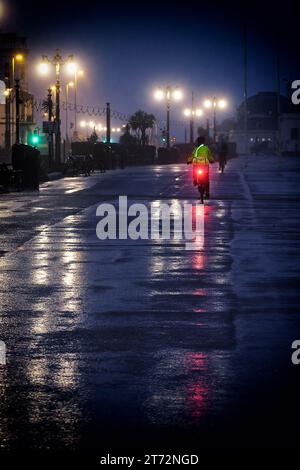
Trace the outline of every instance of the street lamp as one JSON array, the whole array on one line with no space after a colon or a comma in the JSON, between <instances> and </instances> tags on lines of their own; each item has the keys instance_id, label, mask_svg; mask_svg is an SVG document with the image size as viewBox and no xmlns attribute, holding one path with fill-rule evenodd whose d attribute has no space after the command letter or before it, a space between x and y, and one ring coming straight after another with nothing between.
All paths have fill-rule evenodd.
<instances>
[{"instance_id":1,"label":"street lamp","mask_svg":"<svg viewBox=\"0 0 300 470\"><path fill-rule=\"evenodd\" d=\"M216 112L217 108L222 109L226 108L227 104L226 100L222 99L218 99L215 95L212 99L205 99L203 105L208 109L213 108L213 139L216 144L217 131Z\"/></svg>"},{"instance_id":2,"label":"street lamp","mask_svg":"<svg viewBox=\"0 0 300 470\"><path fill-rule=\"evenodd\" d=\"M24 61L24 57L23 54L19 53L16 53L12 58L12 74L13 84L15 80L15 74L16 62L20 64L21 63Z\"/></svg>"},{"instance_id":3,"label":"street lamp","mask_svg":"<svg viewBox=\"0 0 300 470\"><path fill-rule=\"evenodd\" d=\"M154 97L157 101L161 101L165 100L166 104L167 119L166 123L167 123L166 137L167 139L166 144L167 142L167 148L171 147L170 146L170 112L171 102L172 100L177 101L181 100L183 95L181 90L177 87L173 88L170 86L168 86L164 88L159 87L161 88L156 89L154 93Z\"/></svg>"},{"instance_id":4,"label":"street lamp","mask_svg":"<svg viewBox=\"0 0 300 470\"><path fill-rule=\"evenodd\" d=\"M68 72L74 76L74 105L75 109L74 128L74 137L77 138L77 102L78 82L78 78L83 76L84 75L84 71L83 70L78 68L78 64L74 63L70 63L69 65L68 63Z\"/></svg>"},{"instance_id":5,"label":"street lamp","mask_svg":"<svg viewBox=\"0 0 300 470\"><path fill-rule=\"evenodd\" d=\"M11 88L7 87L4 91L3 93L5 97L5 148L8 152L11 146L11 105L13 93L13 88Z\"/></svg>"},{"instance_id":6,"label":"street lamp","mask_svg":"<svg viewBox=\"0 0 300 470\"><path fill-rule=\"evenodd\" d=\"M200 109L193 110L189 109L185 109L184 111L184 115L188 117L190 116L194 116L199 117L203 116L203 110L199 108Z\"/></svg>"},{"instance_id":7,"label":"street lamp","mask_svg":"<svg viewBox=\"0 0 300 470\"><path fill-rule=\"evenodd\" d=\"M69 140L68 129L68 112L69 88L73 88L74 86L74 82L71 81L66 84L66 142L70 141Z\"/></svg>"},{"instance_id":8,"label":"street lamp","mask_svg":"<svg viewBox=\"0 0 300 470\"><path fill-rule=\"evenodd\" d=\"M70 55L65 59L63 59L60 53L60 49L56 49L55 55L51 59L46 55L42 55L42 61L39 67L40 72L43 74L47 73L50 65L55 66L56 78L56 111L55 115L56 127L55 152L55 159L57 164L60 164L61 160L61 144L60 111L60 91L61 87L60 78L61 67L67 63L69 67L74 61L74 56Z\"/></svg>"},{"instance_id":9,"label":"street lamp","mask_svg":"<svg viewBox=\"0 0 300 470\"><path fill-rule=\"evenodd\" d=\"M16 139L16 143L20 143L20 106L21 102L20 95L20 74L18 74L16 79L16 63L21 64L24 60L24 55L20 53L17 53L12 56L12 87L14 87L15 92L14 96L15 100L15 108L12 109L12 116L14 120L14 110L15 112ZM14 99L9 99L9 108L11 103L12 103ZM9 113L9 120L10 118L10 111ZM11 94L9 98L13 95ZM9 132L10 135L10 129Z\"/></svg>"},{"instance_id":10,"label":"street lamp","mask_svg":"<svg viewBox=\"0 0 300 470\"><path fill-rule=\"evenodd\" d=\"M194 125L195 117L201 117L203 114L203 110L200 108L195 108L194 105L194 94L192 91L192 104L191 108L188 108L184 109L183 113L184 115L185 116L190 118L190 143L194 143Z\"/></svg>"},{"instance_id":11,"label":"street lamp","mask_svg":"<svg viewBox=\"0 0 300 470\"><path fill-rule=\"evenodd\" d=\"M199 117L203 116L203 110L199 108L200 109L192 109L186 108L183 112L184 116L190 118L190 143L194 143L194 129L195 117Z\"/></svg>"},{"instance_id":12,"label":"street lamp","mask_svg":"<svg viewBox=\"0 0 300 470\"><path fill-rule=\"evenodd\" d=\"M39 64L38 69L40 74L42 75L46 75L49 71L49 64L44 62L43 62Z\"/></svg>"}]
</instances>

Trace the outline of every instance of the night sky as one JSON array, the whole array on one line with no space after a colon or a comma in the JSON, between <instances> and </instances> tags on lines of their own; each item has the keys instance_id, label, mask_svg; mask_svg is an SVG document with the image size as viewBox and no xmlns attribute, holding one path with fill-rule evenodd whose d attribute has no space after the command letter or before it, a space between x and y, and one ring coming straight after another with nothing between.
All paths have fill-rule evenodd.
<instances>
[{"instance_id":1,"label":"night sky","mask_svg":"<svg viewBox=\"0 0 300 470\"><path fill-rule=\"evenodd\" d=\"M12 1L7 9L2 22L2 30L15 30L27 36L30 49L31 65L30 85L37 97L43 97L51 79L37 77L35 65L42 53L51 54L57 46L66 55L72 52L86 73L80 85L78 103L103 106L106 101L111 101L112 108L124 113L129 113L141 108L162 117L161 106L153 102L152 91L157 85L178 85L184 90L185 98L174 110L173 119L183 120L182 109L190 105L190 92L194 90L197 103L201 104L204 98L213 94L227 98L229 106L224 116L233 115L243 96L243 30L246 19L249 36L249 95L259 91L276 90L276 47L280 38L282 78L288 80L300 79L298 68L299 61L297 23L299 16L297 11L285 1L282 7L266 5L262 7L259 3L251 2L248 6L240 7L224 2L214 5L184 2L163 5L152 1L136 3L125 1L121 3L112 0L105 6L104 2L60 1L57 13L53 3L29 0L25 2ZM285 92L285 83L283 79L281 91Z\"/></svg>"}]
</instances>

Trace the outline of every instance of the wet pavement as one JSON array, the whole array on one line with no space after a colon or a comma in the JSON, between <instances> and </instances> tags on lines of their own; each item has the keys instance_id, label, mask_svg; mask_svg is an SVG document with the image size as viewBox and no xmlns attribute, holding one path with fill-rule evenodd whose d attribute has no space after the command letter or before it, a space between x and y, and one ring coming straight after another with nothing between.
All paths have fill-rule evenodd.
<instances>
[{"instance_id":1,"label":"wet pavement","mask_svg":"<svg viewBox=\"0 0 300 470\"><path fill-rule=\"evenodd\" d=\"M291 364L291 343L300 337L299 296L300 163L289 158L280 163L275 156L230 160L224 175L219 175L215 164L212 168L211 200L205 204L205 235L204 250L187 252L182 241L121 240L99 241L96 236L96 207L102 202L117 203L118 195L128 195L128 203L141 202L149 206L152 201L173 203L195 202L197 193L191 182L190 168L185 165L128 168L85 178L69 178L44 184L39 193L0 195L0 337L7 345L7 366L0 366L0 447L5 450L25 449L76 450L91 449L99 454L123 448L165 451L171 449L193 450L208 447L292 447L298 445L300 367Z\"/></svg>"}]
</instances>

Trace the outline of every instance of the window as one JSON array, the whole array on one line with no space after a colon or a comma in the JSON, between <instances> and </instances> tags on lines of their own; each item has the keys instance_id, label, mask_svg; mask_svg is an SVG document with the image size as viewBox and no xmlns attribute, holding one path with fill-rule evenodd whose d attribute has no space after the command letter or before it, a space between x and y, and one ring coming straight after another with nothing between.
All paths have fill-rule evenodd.
<instances>
[{"instance_id":1,"label":"window","mask_svg":"<svg viewBox=\"0 0 300 470\"><path fill-rule=\"evenodd\" d=\"M291 128L291 139L294 140L298 140L299 138L299 128Z\"/></svg>"}]
</instances>

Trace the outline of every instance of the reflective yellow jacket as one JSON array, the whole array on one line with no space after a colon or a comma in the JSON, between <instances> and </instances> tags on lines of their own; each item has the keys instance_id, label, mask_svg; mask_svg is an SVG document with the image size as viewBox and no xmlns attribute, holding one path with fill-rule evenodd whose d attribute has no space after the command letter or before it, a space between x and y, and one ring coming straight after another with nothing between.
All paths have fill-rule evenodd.
<instances>
[{"instance_id":1,"label":"reflective yellow jacket","mask_svg":"<svg viewBox=\"0 0 300 470\"><path fill-rule=\"evenodd\" d=\"M212 154L209 148L203 144L199 146L194 148L192 152L192 155L188 157L188 162L190 162L194 164L205 164L214 163L214 159Z\"/></svg>"}]
</instances>

